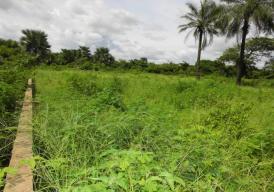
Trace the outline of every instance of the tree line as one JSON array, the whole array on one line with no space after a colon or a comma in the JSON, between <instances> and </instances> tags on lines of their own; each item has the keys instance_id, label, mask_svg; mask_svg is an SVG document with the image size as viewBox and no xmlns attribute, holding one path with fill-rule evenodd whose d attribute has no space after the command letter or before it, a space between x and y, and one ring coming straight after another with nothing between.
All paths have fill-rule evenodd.
<instances>
[{"instance_id":1,"label":"tree line","mask_svg":"<svg viewBox=\"0 0 274 192\"><path fill-rule=\"evenodd\" d=\"M63 49L59 52L54 53L50 51L50 46L48 42L46 33L42 31L32 30L23 30L20 42L12 40L6 40L0 39L0 68L25 67L31 67L41 65L73 67L79 68L85 70L116 69L123 70L138 70L151 73L166 74L174 74L197 75L197 69L195 66L183 61L179 63L168 63L156 64L152 62L149 62L147 58L143 58L127 60L116 60L111 54L108 48L101 47L96 49L93 53L90 51L89 47L81 46L76 49ZM274 62L272 53L274 49L274 39L265 37L256 37L247 40L246 47L246 55L245 62L247 67L246 70L246 78L257 78L261 77L266 78L274 78ZM215 74L222 75L228 77L232 77L236 75L236 64L239 57L239 44L224 51L222 55L215 60L200 60L199 71L200 75ZM264 69L258 69L255 64L260 61L262 56L269 58L265 63Z\"/></svg>"},{"instance_id":2,"label":"tree line","mask_svg":"<svg viewBox=\"0 0 274 192\"><path fill-rule=\"evenodd\" d=\"M274 39L271 37L260 37L246 38L253 24L258 32L263 32L271 35L274 29L273 16L273 2L265 0L224 0L228 5L221 4L219 5L210 0L202 0L199 8L193 4L188 3L189 12L182 16L184 23L179 26L179 33L188 30L187 39L192 33L198 41L198 49L197 60L194 66L184 61L180 63L170 63L157 64L149 62L147 58L143 58L127 60L116 60L111 54L109 49L104 47L99 47L92 53L88 46L80 46L76 49L62 49L58 53L51 52L47 34L44 31L28 29L22 31L22 36L19 42L0 39L0 65L8 67L13 66L19 66L30 67L41 64L76 67L81 69L88 70L113 69L114 68L126 70L140 70L152 73L197 75L195 76L199 79L201 75L214 73L226 76L236 76L236 82L240 86L242 77L251 78L265 77L266 78L273 78L274 70L274 60L273 56L274 46ZM201 55L202 51L213 42L213 37L219 35L225 35L229 38L237 35L238 40L235 46L225 50L221 56L214 61L201 59ZM255 64L265 62L263 69L258 69ZM267 58L267 61L262 61L262 57Z\"/></svg>"}]
</instances>

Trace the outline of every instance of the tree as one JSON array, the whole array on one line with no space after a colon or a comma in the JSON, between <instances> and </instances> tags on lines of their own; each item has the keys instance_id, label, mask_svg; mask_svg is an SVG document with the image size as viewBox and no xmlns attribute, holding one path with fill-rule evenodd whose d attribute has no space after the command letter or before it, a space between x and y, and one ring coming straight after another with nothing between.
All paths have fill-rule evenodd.
<instances>
[{"instance_id":1,"label":"tree","mask_svg":"<svg viewBox=\"0 0 274 192\"><path fill-rule=\"evenodd\" d=\"M109 49L107 48L103 48L103 47L101 48L97 48L93 56L93 62L100 64L102 64L109 67L113 66L113 65L115 61L114 57L109 53Z\"/></svg>"},{"instance_id":2,"label":"tree","mask_svg":"<svg viewBox=\"0 0 274 192\"><path fill-rule=\"evenodd\" d=\"M256 38L249 39L247 40L246 45L246 55L249 59L249 57L253 57L255 61L259 60L260 57L270 57L274 50L274 38L262 37L254 37Z\"/></svg>"},{"instance_id":3,"label":"tree","mask_svg":"<svg viewBox=\"0 0 274 192\"><path fill-rule=\"evenodd\" d=\"M46 58L47 56L50 52L50 46L47 39L47 35L45 32L37 30L33 30L25 29L27 30L22 30L23 36L20 40L21 46L22 44L26 51L37 56L38 57L42 59Z\"/></svg>"},{"instance_id":4,"label":"tree","mask_svg":"<svg viewBox=\"0 0 274 192\"><path fill-rule=\"evenodd\" d=\"M273 9L273 2L266 0L221 0L228 3L228 10L227 14L228 18L226 26L227 37L232 37L236 35L241 36L240 53L239 57L237 61L237 74L236 83L241 86L241 81L242 77L246 74L245 51L246 45L246 39L250 29L251 23L255 26L258 32L264 32L270 34L274 29L274 24L273 20L274 16Z\"/></svg>"},{"instance_id":5,"label":"tree","mask_svg":"<svg viewBox=\"0 0 274 192\"><path fill-rule=\"evenodd\" d=\"M30 67L37 63L37 58L33 56L28 53L23 49L22 48L18 42L11 40L6 40L0 39L0 65L3 65L9 67L7 68L18 67Z\"/></svg>"},{"instance_id":6,"label":"tree","mask_svg":"<svg viewBox=\"0 0 274 192\"><path fill-rule=\"evenodd\" d=\"M137 59L133 59L129 61L130 68L137 69L144 69L148 67L149 63L148 64L148 59L144 57L143 58Z\"/></svg>"},{"instance_id":7,"label":"tree","mask_svg":"<svg viewBox=\"0 0 274 192\"><path fill-rule=\"evenodd\" d=\"M266 58L270 57L274 50L274 40L273 38L261 37L255 37L257 38L252 38L247 40L246 42L245 51L245 56L244 60L245 66L245 73L247 77L251 76L252 72L252 71L257 68L255 67L256 63L262 60L261 58ZM241 46L237 45L233 47L226 49L219 59L218 60L222 62L227 62L236 65L238 60L240 56L240 47Z\"/></svg>"},{"instance_id":8,"label":"tree","mask_svg":"<svg viewBox=\"0 0 274 192\"><path fill-rule=\"evenodd\" d=\"M274 57L271 57L269 61L266 62L264 67L263 70L265 77L269 79L273 79L274 77Z\"/></svg>"},{"instance_id":9,"label":"tree","mask_svg":"<svg viewBox=\"0 0 274 192\"><path fill-rule=\"evenodd\" d=\"M182 16L181 18L185 19L187 23L180 25L179 26L179 32L184 32L182 31L190 30L186 37L187 38L192 32L196 41L198 38L198 52L196 66L196 75L199 80L200 76L200 66L201 52L206 46L210 45L213 41L213 37L219 33L219 31L217 27L219 22L220 17L218 17L219 14L221 10L221 8L216 5L214 1L208 0L204 0L200 2L202 3L201 4L199 9L194 5L192 3L188 3L187 5L190 10L190 12Z\"/></svg>"},{"instance_id":10,"label":"tree","mask_svg":"<svg viewBox=\"0 0 274 192\"><path fill-rule=\"evenodd\" d=\"M79 57L79 51L75 49L62 49L60 54L59 56L59 60L58 62L63 65L65 65L75 62Z\"/></svg>"},{"instance_id":11,"label":"tree","mask_svg":"<svg viewBox=\"0 0 274 192\"><path fill-rule=\"evenodd\" d=\"M91 55L89 47L81 46L79 48L79 56L83 58L90 59L91 59Z\"/></svg>"},{"instance_id":12,"label":"tree","mask_svg":"<svg viewBox=\"0 0 274 192\"><path fill-rule=\"evenodd\" d=\"M200 63L200 69L202 73L206 74L210 74L214 73L223 75L225 70L225 64L223 62L217 61L205 60L201 60Z\"/></svg>"}]
</instances>

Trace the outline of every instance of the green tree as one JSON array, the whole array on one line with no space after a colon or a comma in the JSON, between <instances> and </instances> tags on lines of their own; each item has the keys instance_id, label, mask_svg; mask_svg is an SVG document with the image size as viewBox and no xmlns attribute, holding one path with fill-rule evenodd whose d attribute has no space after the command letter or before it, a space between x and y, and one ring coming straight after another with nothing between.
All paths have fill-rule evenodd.
<instances>
[{"instance_id":1,"label":"green tree","mask_svg":"<svg viewBox=\"0 0 274 192\"><path fill-rule=\"evenodd\" d=\"M97 48L93 56L93 62L100 64L102 64L109 67L112 67L115 61L114 57L109 53L109 49L107 48L103 48L103 47L101 48Z\"/></svg>"},{"instance_id":2,"label":"green tree","mask_svg":"<svg viewBox=\"0 0 274 192\"><path fill-rule=\"evenodd\" d=\"M49 55L50 51L50 46L47 39L47 35L44 31L25 29L27 30L22 30L23 35L20 40L21 43L27 52L28 52L35 55L36 56L41 59L44 59Z\"/></svg>"},{"instance_id":3,"label":"green tree","mask_svg":"<svg viewBox=\"0 0 274 192\"><path fill-rule=\"evenodd\" d=\"M220 19L219 14L221 12L221 8L216 5L214 1L208 0L202 0L201 3L200 8L197 8L194 4L190 3L186 4L190 10L190 12L182 16L181 18L183 18L186 22L185 24L179 25L179 32L184 32L182 31L190 30L186 37L187 39L192 32L196 40L198 39L198 52L196 66L196 75L199 80L200 76L200 66L201 52L206 46L210 45L213 41L213 37L219 33L219 31L217 27Z\"/></svg>"},{"instance_id":4,"label":"green tree","mask_svg":"<svg viewBox=\"0 0 274 192\"><path fill-rule=\"evenodd\" d=\"M247 40L246 45L246 55L247 57L251 57L251 55L254 59L255 60L259 60L261 56L262 57L270 57L271 55L274 51L274 38L262 37L254 37L256 38L249 39Z\"/></svg>"},{"instance_id":5,"label":"green tree","mask_svg":"<svg viewBox=\"0 0 274 192\"><path fill-rule=\"evenodd\" d=\"M31 55L24 50L22 48L18 42L17 41L0 39L0 66L2 65L8 67L6 68L21 67L30 67L37 63L37 58Z\"/></svg>"},{"instance_id":6,"label":"green tree","mask_svg":"<svg viewBox=\"0 0 274 192\"><path fill-rule=\"evenodd\" d=\"M148 59L143 57L144 58L130 60L129 62L130 66L130 68L139 69L144 69L148 67L149 63L148 64Z\"/></svg>"},{"instance_id":7,"label":"green tree","mask_svg":"<svg viewBox=\"0 0 274 192\"><path fill-rule=\"evenodd\" d=\"M205 60L201 60L200 63L200 69L203 74L210 74L214 73L223 75L225 70L225 64L223 62L217 61Z\"/></svg>"},{"instance_id":8,"label":"green tree","mask_svg":"<svg viewBox=\"0 0 274 192\"><path fill-rule=\"evenodd\" d=\"M59 63L63 65L66 65L74 62L78 59L80 54L79 55L79 50L73 49L62 49L60 54L59 57Z\"/></svg>"},{"instance_id":9,"label":"green tree","mask_svg":"<svg viewBox=\"0 0 274 192\"><path fill-rule=\"evenodd\" d=\"M237 61L237 74L236 83L241 86L241 81L242 77L246 74L245 51L246 45L246 38L249 32L251 24L253 24L259 32L264 32L270 34L274 29L274 24L273 20L274 16L273 7L273 1L265 0L221 0L228 3L227 20L226 26L227 37L232 37L236 35L241 36L240 53L239 57Z\"/></svg>"},{"instance_id":10,"label":"green tree","mask_svg":"<svg viewBox=\"0 0 274 192\"><path fill-rule=\"evenodd\" d=\"M245 57L244 61L246 70L245 71L247 77L249 77L252 75L252 71L256 69L255 64L260 61L264 58L269 58L273 52L274 50L274 40L273 38L261 37L255 37L257 38L252 38L247 40L246 42L245 51ZM241 46L237 45L233 47L226 49L219 59L218 60L222 62L230 63L234 65L236 65L238 60L240 56L240 47Z\"/></svg>"},{"instance_id":11,"label":"green tree","mask_svg":"<svg viewBox=\"0 0 274 192\"><path fill-rule=\"evenodd\" d=\"M78 50L79 52L79 56L83 58L90 59L91 59L91 55L89 47L84 46L80 46Z\"/></svg>"},{"instance_id":12,"label":"green tree","mask_svg":"<svg viewBox=\"0 0 274 192\"><path fill-rule=\"evenodd\" d=\"M274 57L270 58L270 60L266 62L264 68L263 67L264 76L269 79L274 79Z\"/></svg>"}]
</instances>

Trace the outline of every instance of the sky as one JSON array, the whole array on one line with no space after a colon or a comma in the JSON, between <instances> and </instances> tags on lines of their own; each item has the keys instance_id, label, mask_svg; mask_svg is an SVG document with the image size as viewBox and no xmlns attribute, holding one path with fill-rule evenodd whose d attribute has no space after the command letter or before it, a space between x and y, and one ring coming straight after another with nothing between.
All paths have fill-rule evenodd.
<instances>
[{"instance_id":1,"label":"sky","mask_svg":"<svg viewBox=\"0 0 274 192\"><path fill-rule=\"evenodd\" d=\"M178 26L184 22L180 17L188 11L186 3L189 2L199 5L200 0L193 0L189 1L185 0L0 0L0 38L5 38L19 40L22 35L21 30L26 29L44 30L48 35L48 40L51 45L51 50L55 52L63 48L74 49L80 46L87 46L93 51L98 47L108 47L111 53L118 59L132 59L136 58L147 57L150 61L158 63L167 62L180 62L185 61L194 64L197 56L197 43L191 35L185 42L185 37L186 33L178 33ZM213 44L205 49L202 54L202 59L213 59L218 58L225 49L232 46L236 43L235 39L227 39L224 37L215 37Z\"/></svg>"}]
</instances>

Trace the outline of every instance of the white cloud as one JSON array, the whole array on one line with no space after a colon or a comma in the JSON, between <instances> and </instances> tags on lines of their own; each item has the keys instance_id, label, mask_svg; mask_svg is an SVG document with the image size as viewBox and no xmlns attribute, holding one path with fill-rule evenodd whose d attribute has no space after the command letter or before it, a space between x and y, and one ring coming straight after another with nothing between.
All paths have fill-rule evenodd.
<instances>
[{"instance_id":1,"label":"white cloud","mask_svg":"<svg viewBox=\"0 0 274 192\"><path fill-rule=\"evenodd\" d=\"M48 34L49 40L53 51L57 51L63 48L75 48L81 45L89 46L93 50L99 46L106 46L110 48L111 52L115 57L127 59L146 57L152 61L159 62L166 62L170 61L179 62L183 60L194 63L196 59L197 45L192 37L184 43L184 38L185 34L179 34L177 26L181 23L179 16L186 12L185 0L65 0L0 0L0 37L6 38L19 39L21 35L21 30L26 28L43 30ZM214 44L203 52L203 58L212 59L218 57L225 48L232 45L234 41L225 42L224 38L215 38ZM194 1L199 3L199 0Z\"/></svg>"}]
</instances>

